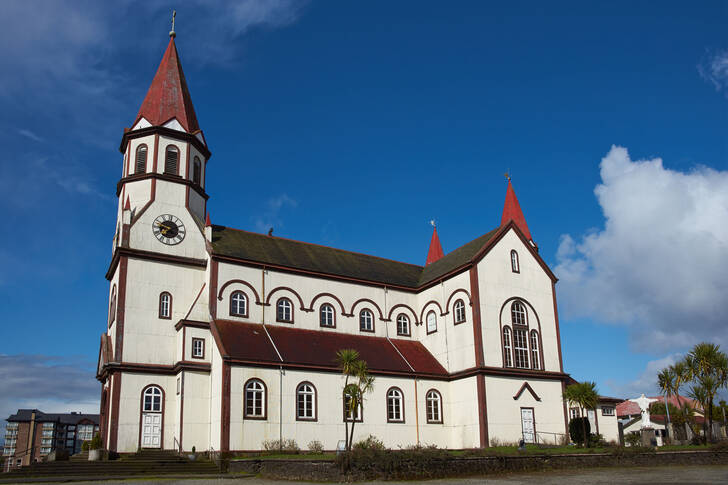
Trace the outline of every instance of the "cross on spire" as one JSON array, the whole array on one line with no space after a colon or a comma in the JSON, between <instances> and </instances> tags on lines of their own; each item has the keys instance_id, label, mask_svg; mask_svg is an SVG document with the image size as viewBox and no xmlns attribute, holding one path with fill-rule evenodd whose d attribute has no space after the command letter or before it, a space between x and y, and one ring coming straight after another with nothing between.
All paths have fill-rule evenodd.
<instances>
[{"instance_id":1,"label":"cross on spire","mask_svg":"<svg viewBox=\"0 0 728 485\"><path fill-rule=\"evenodd\" d=\"M173 10L171 25L171 30L169 33L170 37L174 38L176 36L175 27L176 10Z\"/></svg>"}]
</instances>

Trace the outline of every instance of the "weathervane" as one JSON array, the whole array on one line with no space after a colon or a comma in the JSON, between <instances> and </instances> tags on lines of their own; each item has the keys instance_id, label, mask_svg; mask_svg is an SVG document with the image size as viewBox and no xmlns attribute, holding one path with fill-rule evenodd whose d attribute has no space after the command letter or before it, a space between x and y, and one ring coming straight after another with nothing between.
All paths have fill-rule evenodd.
<instances>
[{"instance_id":1,"label":"weathervane","mask_svg":"<svg viewBox=\"0 0 728 485\"><path fill-rule=\"evenodd\" d=\"M507 171L504 175L509 182L510 182L511 178L510 173L510 171Z\"/></svg>"},{"instance_id":2,"label":"weathervane","mask_svg":"<svg viewBox=\"0 0 728 485\"><path fill-rule=\"evenodd\" d=\"M430 225L432 225L433 228L436 228L436 221L433 219L429 221Z\"/></svg>"},{"instance_id":3,"label":"weathervane","mask_svg":"<svg viewBox=\"0 0 728 485\"><path fill-rule=\"evenodd\" d=\"M176 10L173 10L172 21L171 23L172 25L171 31L169 33L170 37L174 38L176 36L175 29L175 24Z\"/></svg>"}]
</instances>

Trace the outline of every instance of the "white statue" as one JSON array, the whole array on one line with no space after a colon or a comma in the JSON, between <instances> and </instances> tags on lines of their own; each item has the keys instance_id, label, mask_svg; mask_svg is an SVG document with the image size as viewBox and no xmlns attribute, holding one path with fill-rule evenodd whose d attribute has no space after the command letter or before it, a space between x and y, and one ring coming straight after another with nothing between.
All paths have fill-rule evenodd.
<instances>
[{"instance_id":1,"label":"white statue","mask_svg":"<svg viewBox=\"0 0 728 485\"><path fill-rule=\"evenodd\" d=\"M641 429L651 428L649 405L653 402L659 401L656 399L651 399L646 397L643 392L639 398L635 399L630 399L630 401L638 404L640 408L641 412Z\"/></svg>"}]
</instances>

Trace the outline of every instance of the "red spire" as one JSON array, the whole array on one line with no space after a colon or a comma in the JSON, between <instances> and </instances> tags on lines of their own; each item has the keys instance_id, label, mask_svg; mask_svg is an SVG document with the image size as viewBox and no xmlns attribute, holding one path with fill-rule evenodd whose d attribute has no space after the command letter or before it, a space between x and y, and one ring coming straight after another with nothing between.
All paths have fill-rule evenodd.
<instances>
[{"instance_id":1,"label":"red spire","mask_svg":"<svg viewBox=\"0 0 728 485\"><path fill-rule=\"evenodd\" d=\"M200 130L177 52L172 34L169 43L153 80L139 111L135 124L142 116L154 126L160 126L175 117L187 132L194 133Z\"/></svg>"},{"instance_id":2,"label":"red spire","mask_svg":"<svg viewBox=\"0 0 728 485\"><path fill-rule=\"evenodd\" d=\"M427 258L426 263L428 265L438 260L444 256L443 250L441 244L439 240L438 234L435 226L433 224L433 234L431 240Z\"/></svg>"},{"instance_id":3,"label":"red spire","mask_svg":"<svg viewBox=\"0 0 728 485\"><path fill-rule=\"evenodd\" d=\"M130 210L130 201L128 196L127 195L126 201L124 205L123 210Z\"/></svg>"},{"instance_id":4,"label":"red spire","mask_svg":"<svg viewBox=\"0 0 728 485\"><path fill-rule=\"evenodd\" d=\"M209 211L206 216L205 228L206 227L208 227L212 225L211 223Z\"/></svg>"},{"instance_id":5,"label":"red spire","mask_svg":"<svg viewBox=\"0 0 728 485\"><path fill-rule=\"evenodd\" d=\"M501 226L505 225L512 219L527 239L531 242L532 238L530 232L511 183L510 178L508 178L508 184L504 207L503 210L501 222Z\"/></svg>"}]
</instances>

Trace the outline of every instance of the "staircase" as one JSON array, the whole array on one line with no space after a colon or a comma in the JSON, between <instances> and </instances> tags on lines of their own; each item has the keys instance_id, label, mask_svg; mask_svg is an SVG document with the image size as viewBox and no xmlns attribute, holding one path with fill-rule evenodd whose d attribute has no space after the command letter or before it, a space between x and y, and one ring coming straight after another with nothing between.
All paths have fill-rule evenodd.
<instances>
[{"instance_id":1,"label":"staircase","mask_svg":"<svg viewBox=\"0 0 728 485\"><path fill-rule=\"evenodd\" d=\"M114 461L88 461L88 452L74 455L67 461L59 461L44 463L35 463L0 475L0 482L11 482L22 478L49 477L77 477L87 479L107 479L146 475L152 476L177 475L188 477L194 475L220 475L220 469L215 463L199 455L196 460L192 461L185 456L181 456L174 451L160 450L143 450L132 455L128 455Z\"/></svg>"}]
</instances>

